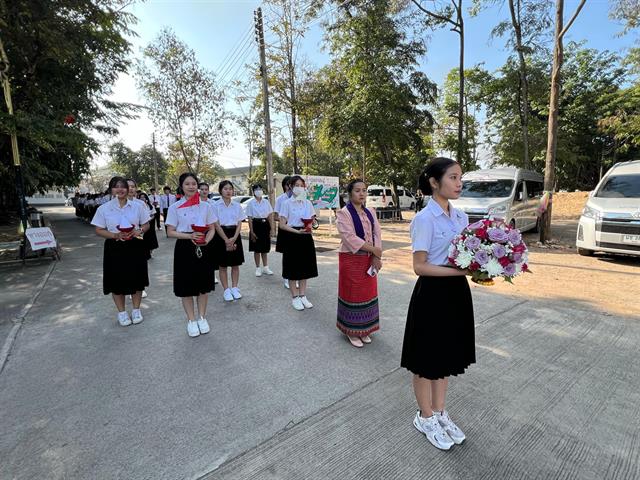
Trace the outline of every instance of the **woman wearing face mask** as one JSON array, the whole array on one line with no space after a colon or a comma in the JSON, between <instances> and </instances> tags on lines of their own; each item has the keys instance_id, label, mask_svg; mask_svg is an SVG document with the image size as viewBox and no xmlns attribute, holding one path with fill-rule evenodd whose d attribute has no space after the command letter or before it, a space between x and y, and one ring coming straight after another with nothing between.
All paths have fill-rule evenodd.
<instances>
[{"instance_id":1,"label":"woman wearing face mask","mask_svg":"<svg viewBox=\"0 0 640 480\"><path fill-rule=\"evenodd\" d=\"M215 290L214 280L210 268L210 261L206 247L215 235L215 225L217 218L213 207L207 202L199 202L198 179L193 173L183 173L179 179L179 184L185 195L182 199L170 205L166 219L167 233L169 237L177 239L174 249L173 276L173 290L175 295L181 298L182 304L187 317L187 332L190 337L195 337L210 332L210 327L206 318L208 299L208 293ZM206 233L194 231L193 225L209 227ZM196 300L199 318L195 316L194 298Z\"/></svg>"},{"instance_id":2,"label":"woman wearing face mask","mask_svg":"<svg viewBox=\"0 0 640 480\"><path fill-rule=\"evenodd\" d=\"M218 187L221 198L215 205L218 221L216 228L217 234L214 240L214 252L219 269L220 280L224 289L223 297L225 301L238 300L243 297L238 287L239 277L239 267L244 261L243 245L240 238L242 223L246 216L240 204L231 200L234 193L233 184L227 180L222 180ZM231 286L230 288L227 272L227 267L231 267Z\"/></svg>"},{"instance_id":3,"label":"woman wearing face mask","mask_svg":"<svg viewBox=\"0 0 640 480\"><path fill-rule=\"evenodd\" d=\"M273 210L268 200L264 198L261 185L257 184L252 186L254 198L248 201L245 213L249 219L249 251L254 252L254 259L256 267L256 276L260 277L263 273L267 275L274 275L268 265L268 253L271 248L271 233L274 227L273 222ZM262 260L262 269L260 266L260 260Z\"/></svg>"},{"instance_id":4,"label":"woman wearing face mask","mask_svg":"<svg viewBox=\"0 0 640 480\"><path fill-rule=\"evenodd\" d=\"M284 203L290 199L292 194L290 184L291 176L285 176L282 181L282 185L283 193L276 198L274 212L275 220L277 223L277 227L276 252L283 253L285 249L284 240L285 235L282 234L282 231L279 225L279 217ZM284 286L287 290L289 287L289 280L284 276Z\"/></svg>"},{"instance_id":5,"label":"woman wearing face mask","mask_svg":"<svg viewBox=\"0 0 640 480\"><path fill-rule=\"evenodd\" d=\"M311 202L307 198L304 178L298 176L291 177L292 197L283 204L280 214L280 227L283 231L284 241L286 247L283 252L282 269L283 277L290 280L297 280L298 285L294 282L290 282L290 288L292 295L292 305L295 310L303 310L314 306L307 298L306 293L307 279L318 276L315 247L311 232L306 230L304 220L311 220L315 215L315 211Z\"/></svg>"},{"instance_id":6,"label":"woman wearing face mask","mask_svg":"<svg viewBox=\"0 0 640 480\"><path fill-rule=\"evenodd\" d=\"M140 323L143 319L140 307L143 289L149 285L146 255L146 248L141 238L143 233L149 229L149 211L139 202L133 202L128 197L128 183L123 177L113 177L109 183L109 190L113 198L98 208L91 222L96 228L97 235L105 238L103 266L103 291L105 295L111 294L118 311L118 322L122 326ZM131 318L125 308L125 295L131 295L133 306Z\"/></svg>"},{"instance_id":7,"label":"woman wearing face mask","mask_svg":"<svg viewBox=\"0 0 640 480\"><path fill-rule=\"evenodd\" d=\"M379 329L379 315L377 285L377 274L382 267L382 253L381 230L375 211L364 206L367 193L366 185L360 178L350 182L347 187L349 202L346 206L337 212L337 228L341 237L339 261L337 328L346 335L352 346L360 348L371 342L370 334Z\"/></svg>"}]
</instances>

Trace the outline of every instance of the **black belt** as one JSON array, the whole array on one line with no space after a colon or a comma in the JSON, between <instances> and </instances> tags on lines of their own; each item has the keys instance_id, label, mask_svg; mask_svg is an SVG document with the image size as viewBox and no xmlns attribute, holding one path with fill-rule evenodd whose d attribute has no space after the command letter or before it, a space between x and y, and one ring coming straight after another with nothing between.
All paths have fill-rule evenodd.
<instances>
[{"instance_id":1,"label":"black belt","mask_svg":"<svg viewBox=\"0 0 640 480\"><path fill-rule=\"evenodd\" d=\"M267 219L265 218L255 218L254 216L253 221L258 221L262 223L266 223L267 221Z\"/></svg>"}]
</instances>

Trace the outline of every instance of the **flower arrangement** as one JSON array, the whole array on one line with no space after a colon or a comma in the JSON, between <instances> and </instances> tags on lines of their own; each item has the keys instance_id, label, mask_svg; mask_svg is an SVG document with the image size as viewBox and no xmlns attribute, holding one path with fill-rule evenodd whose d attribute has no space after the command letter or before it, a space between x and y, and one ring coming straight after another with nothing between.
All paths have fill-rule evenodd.
<instances>
[{"instance_id":1,"label":"flower arrangement","mask_svg":"<svg viewBox=\"0 0 640 480\"><path fill-rule=\"evenodd\" d=\"M494 278L501 277L511 284L514 277L524 272L530 272L527 264L528 258L528 249L522 238L520 231L508 225L501 219L483 219L467 226L462 233L454 238L449 248L448 259L450 264L461 269L467 269L471 272L472 280L476 283L484 285L492 285Z\"/></svg>"}]
</instances>

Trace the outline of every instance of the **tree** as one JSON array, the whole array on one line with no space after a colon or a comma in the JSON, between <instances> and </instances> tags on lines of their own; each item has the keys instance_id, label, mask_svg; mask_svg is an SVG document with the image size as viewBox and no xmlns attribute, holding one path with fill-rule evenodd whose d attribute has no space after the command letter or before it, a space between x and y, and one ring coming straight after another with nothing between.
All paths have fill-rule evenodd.
<instances>
[{"instance_id":1,"label":"tree","mask_svg":"<svg viewBox=\"0 0 640 480\"><path fill-rule=\"evenodd\" d=\"M581 0L569 21L564 26L564 0L556 0L556 8L553 61L549 102L549 114L545 168L544 188L549 198L547 210L544 214L541 222L540 235L540 241L548 241L550 237L553 190L555 189L555 168L557 148L558 128L558 116L561 86L561 70L563 62L563 38L579 14L587 0Z\"/></svg>"},{"instance_id":2,"label":"tree","mask_svg":"<svg viewBox=\"0 0 640 480\"><path fill-rule=\"evenodd\" d=\"M109 165L112 170L128 178L133 178L141 189L147 190L155 185L154 172L154 160L156 164L158 172L158 180L160 185L165 184L165 178L169 165L162 154L154 149L152 145L145 145L137 152L132 150L121 142L116 142L109 147L109 155L111 159Z\"/></svg>"},{"instance_id":3,"label":"tree","mask_svg":"<svg viewBox=\"0 0 640 480\"><path fill-rule=\"evenodd\" d=\"M458 134L456 156L457 162L462 162L464 147L464 123L465 119L464 108L465 71L464 66L464 54L465 50L464 45L464 24L462 0L451 0L449 5L444 2L434 1L436 9L431 10L423 6L421 1L415 0L411 0L417 8L429 17L425 23L429 26L449 26L451 30L459 35L459 62L458 71L459 75L458 104Z\"/></svg>"},{"instance_id":4,"label":"tree","mask_svg":"<svg viewBox=\"0 0 640 480\"><path fill-rule=\"evenodd\" d=\"M0 211L17 205L14 190L15 179L11 159L11 148L8 135L13 131L17 132L27 194L58 187L78 184L83 174L88 173L90 157L98 151L97 134L114 134L122 119L132 117L136 110L130 105L108 100L113 85L121 73L125 73L129 67L131 46L126 37L132 33L130 29L136 18L122 10L123 2L118 0L0 0L0 36L8 57L7 74L11 85L15 118L8 117L3 100L0 112Z\"/></svg>"},{"instance_id":5,"label":"tree","mask_svg":"<svg viewBox=\"0 0 640 480\"><path fill-rule=\"evenodd\" d=\"M137 83L147 102L148 112L155 125L166 133L172 146L171 155L174 161L179 157L184 167L197 175L202 171L213 171L218 168L214 160L216 153L227 144L227 133L226 123L230 118L224 107L224 92L217 86L215 75L200 65L193 50L184 43L169 29L164 29L154 41L143 50L143 59L137 64Z\"/></svg>"}]
</instances>

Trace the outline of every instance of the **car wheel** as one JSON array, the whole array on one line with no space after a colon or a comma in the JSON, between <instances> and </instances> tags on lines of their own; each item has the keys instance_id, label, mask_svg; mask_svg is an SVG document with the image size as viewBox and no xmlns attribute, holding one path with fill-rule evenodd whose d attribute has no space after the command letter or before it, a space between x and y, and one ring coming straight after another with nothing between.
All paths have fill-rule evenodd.
<instances>
[{"instance_id":1,"label":"car wheel","mask_svg":"<svg viewBox=\"0 0 640 480\"><path fill-rule=\"evenodd\" d=\"M579 255L583 256L587 256L589 257L594 255L594 251L578 247L577 246L577 251Z\"/></svg>"}]
</instances>

